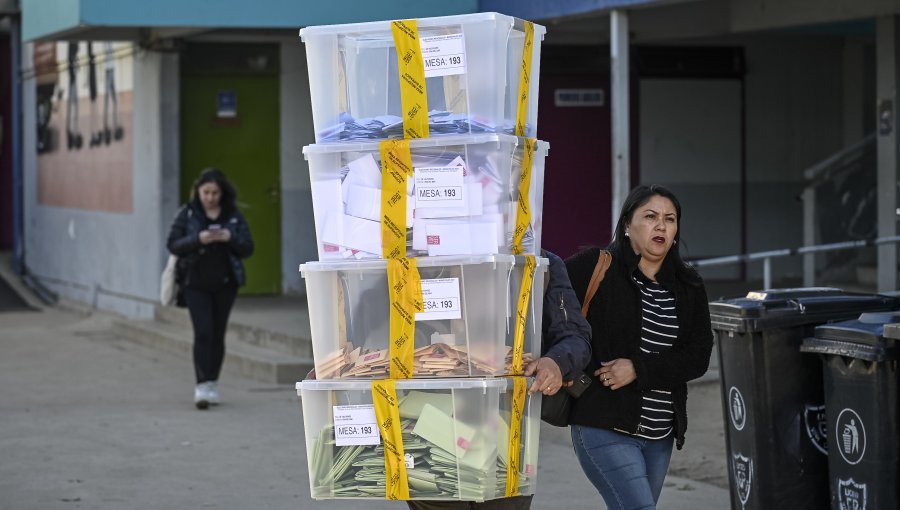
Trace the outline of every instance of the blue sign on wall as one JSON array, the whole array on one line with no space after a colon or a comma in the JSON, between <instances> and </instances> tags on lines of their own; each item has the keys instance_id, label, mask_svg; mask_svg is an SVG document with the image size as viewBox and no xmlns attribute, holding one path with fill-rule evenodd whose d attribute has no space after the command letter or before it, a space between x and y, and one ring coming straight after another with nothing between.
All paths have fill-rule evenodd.
<instances>
[{"instance_id":1,"label":"blue sign on wall","mask_svg":"<svg viewBox=\"0 0 900 510\"><path fill-rule=\"evenodd\" d=\"M220 90L217 94L217 117L222 118L232 118L237 116L236 93L232 90Z\"/></svg>"}]
</instances>

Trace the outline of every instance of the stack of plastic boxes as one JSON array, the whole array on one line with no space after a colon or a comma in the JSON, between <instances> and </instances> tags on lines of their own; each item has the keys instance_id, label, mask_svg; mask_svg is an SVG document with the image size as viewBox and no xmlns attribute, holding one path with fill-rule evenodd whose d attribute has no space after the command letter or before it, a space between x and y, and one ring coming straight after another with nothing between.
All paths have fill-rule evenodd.
<instances>
[{"instance_id":1,"label":"stack of plastic boxes","mask_svg":"<svg viewBox=\"0 0 900 510\"><path fill-rule=\"evenodd\" d=\"M415 20L425 71L429 137L409 139L409 153L414 173L407 178L405 257L414 258L421 282L422 311L415 314L411 377L390 381L400 420L391 430L401 439L409 499L484 501L512 493L533 494L536 482L541 397L521 396L529 381L519 376L522 364L540 355L543 283L548 261L539 256L544 164L549 145L513 134L536 134L539 63L543 27L498 14L487 13ZM392 497L387 478L383 421L376 418L375 385L391 378L393 300L382 245L382 142L404 137L401 83L392 21L304 28L300 34L306 46L316 141L302 150L309 163L319 260L299 267L306 283L317 379L296 384L302 400L311 492L315 499L345 498L378 499ZM520 86L527 37L531 43L530 80Z\"/></svg>"}]
</instances>

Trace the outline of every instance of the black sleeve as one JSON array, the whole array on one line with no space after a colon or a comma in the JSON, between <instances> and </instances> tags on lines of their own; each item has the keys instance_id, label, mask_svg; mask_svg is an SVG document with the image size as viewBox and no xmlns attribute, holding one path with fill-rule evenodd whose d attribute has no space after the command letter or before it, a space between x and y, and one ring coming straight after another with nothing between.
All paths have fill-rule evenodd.
<instances>
[{"instance_id":1,"label":"black sleeve","mask_svg":"<svg viewBox=\"0 0 900 510\"><path fill-rule=\"evenodd\" d=\"M565 380L570 380L591 361L591 328L581 314L580 303L573 290L564 263L557 255L547 252L550 262L547 277L549 281L543 301L543 325L542 348L545 352L543 355L552 359L557 363Z\"/></svg>"},{"instance_id":2,"label":"black sleeve","mask_svg":"<svg viewBox=\"0 0 900 510\"><path fill-rule=\"evenodd\" d=\"M167 247L170 253L179 256L184 256L199 249L201 245L199 238L199 234L192 234L188 232L189 210L189 206L184 206L176 216L170 229L167 241Z\"/></svg>"},{"instance_id":3,"label":"black sleeve","mask_svg":"<svg viewBox=\"0 0 900 510\"><path fill-rule=\"evenodd\" d=\"M231 236L228 247L230 251L240 258L246 258L253 254L254 249L254 245L250 231L245 219L239 211L236 211L233 217L236 221L230 221L226 226L231 232Z\"/></svg>"},{"instance_id":4,"label":"black sleeve","mask_svg":"<svg viewBox=\"0 0 900 510\"><path fill-rule=\"evenodd\" d=\"M650 388L662 389L673 388L704 375L708 369L713 341L707 294L702 284L698 287L692 287L688 290L693 294L689 309L690 315L683 322L680 316L678 321L687 329L682 341L667 351L653 356L640 356L633 360L638 386L643 389Z\"/></svg>"}]
</instances>

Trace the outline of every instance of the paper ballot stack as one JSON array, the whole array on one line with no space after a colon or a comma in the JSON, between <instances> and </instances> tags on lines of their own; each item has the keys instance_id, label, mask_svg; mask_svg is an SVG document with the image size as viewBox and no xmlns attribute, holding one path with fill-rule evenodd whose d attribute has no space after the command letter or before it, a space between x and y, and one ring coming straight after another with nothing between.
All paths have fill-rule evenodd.
<instances>
[{"instance_id":1,"label":"paper ballot stack","mask_svg":"<svg viewBox=\"0 0 900 510\"><path fill-rule=\"evenodd\" d=\"M415 314L413 377L471 377L508 375L512 364L516 313L524 266L521 258L508 255L418 258L417 265L421 277L425 312ZM314 362L318 379L364 378L375 379L388 378L390 312L391 304L388 291L387 262L383 260L351 262L313 262L302 265L301 272L306 281L308 301ZM548 261L538 258L535 269L535 284L528 299L527 321L523 338L522 359L526 362L539 356L542 322L543 280Z\"/></svg>"},{"instance_id":2,"label":"paper ballot stack","mask_svg":"<svg viewBox=\"0 0 900 510\"><path fill-rule=\"evenodd\" d=\"M507 451L512 389L511 380L506 378L411 381L397 381L403 443L411 499L482 501L504 496L506 488ZM312 497L318 499L347 498L383 499L385 495L385 466L383 445L376 437L364 438L369 421L375 413L365 414L372 406L371 392L365 382L305 381L297 384L297 389L302 398ZM520 460L519 494L532 494L536 483L539 421L539 398L527 397L524 409ZM353 416L335 424L335 416Z\"/></svg>"},{"instance_id":3,"label":"paper ballot stack","mask_svg":"<svg viewBox=\"0 0 900 510\"><path fill-rule=\"evenodd\" d=\"M406 253L408 257L511 253L519 206L518 202L523 160L524 139L507 135L488 134L416 139L409 141L414 173L407 182ZM378 142L309 145L303 151L309 165L319 260L355 260L381 257L381 202L382 181L380 147ZM542 219L544 163L549 147L548 143L538 141L530 171L528 198L531 215L523 239L524 254L539 254Z\"/></svg>"},{"instance_id":4,"label":"paper ballot stack","mask_svg":"<svg viewBox=\"0 0 900 510\"><path fill-rule=\"evenodd\" d=\"M417 24L421 50L424 57L424 73L428 112L429 136L436 138L457 134L474 134L486 132L513 133L517 117L520 73L526 34L523 20L495 13L472 14L418 19ZM396 48L390 20L366 23L306 27L299 32L306 49L316 143L399 138L404 137L400 76ZM535 137L537 129L538 79L533 79L527 87L528 102L524 136ZM541 25L533 25L533 46L529 63L533 77L539 76L541 43L546 31Z\"/></svg>"},{"instance_id":5,"label":"paper ballot stack","mask_svg":"<svg viewBox=\"0 0 900 510\"><path fill-rule=\"evenodd\" d=\"M312 498L399 499L477 501L535 493L541 396L528 396L522 366L541 355L544 278L549 262L540 256L545 159L550 145L536 139L540 50L545 28L495 12L414 20L399 20L304 28L300 33L306 48L316 143L302 148L309 170L319 260L299 266L306 283L316 379L296 383L302 406Z\"/></svg>"}]
</instances>

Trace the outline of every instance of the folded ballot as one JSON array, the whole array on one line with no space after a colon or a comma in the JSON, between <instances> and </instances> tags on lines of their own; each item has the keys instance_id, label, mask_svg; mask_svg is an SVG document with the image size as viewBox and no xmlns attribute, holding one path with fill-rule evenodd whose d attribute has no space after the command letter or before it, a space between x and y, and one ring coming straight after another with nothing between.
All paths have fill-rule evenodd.
<instances>
[{"instance_id":1,"label":"folded ballot","mask_svg":"<svg viewBox=\"0 0 900 510\"><path fill-rule=\"evenodd\" d=\"M406 202L407 256L470 255L513 253L513 233L516 229L521 188L524 143L523 139L506 135L486 134L410 140L411 172L406 181ZM309 162L312 198L320 260L381 258L382 163L379 143L311 145L304 148L304 154ZM530 219L522 245L526 253L539 254L544 161L548 148L546 143L538 142L527 186Z\"/></svg>"},{"instance_id":2,"label":"folded ballot","mask_svg":"<svg viewBox=\"0 0 900 510\"><path fill-rule=\"evenodd\" d=\"M455 380L447 388L437 389L446 382L432 380L420 390L402 390L404 384L423 385L398 381L397 388L404 459L411 499L484 501L504 496L506 487L511 381L505 379ZM303 401L312 497L319 499L348 498L380 499L385 497L385 450L379 436L367 444L337 446L336 436L347 433L343 424L338 431L332 421L316 426L314 417L328 416L325 406L335 405L335 414L341 402L366 400L358 398L370 394L369 383L313 381L298 384ZM531 416L529 401L535 397L527 397L521 432L519 487L520 494L533 494L536 477L537 453L539 422L536 416ZM332 388L327 391L312 388ZM366 407L359 404L351 407Z\"/></svg>"}]
</instances>

